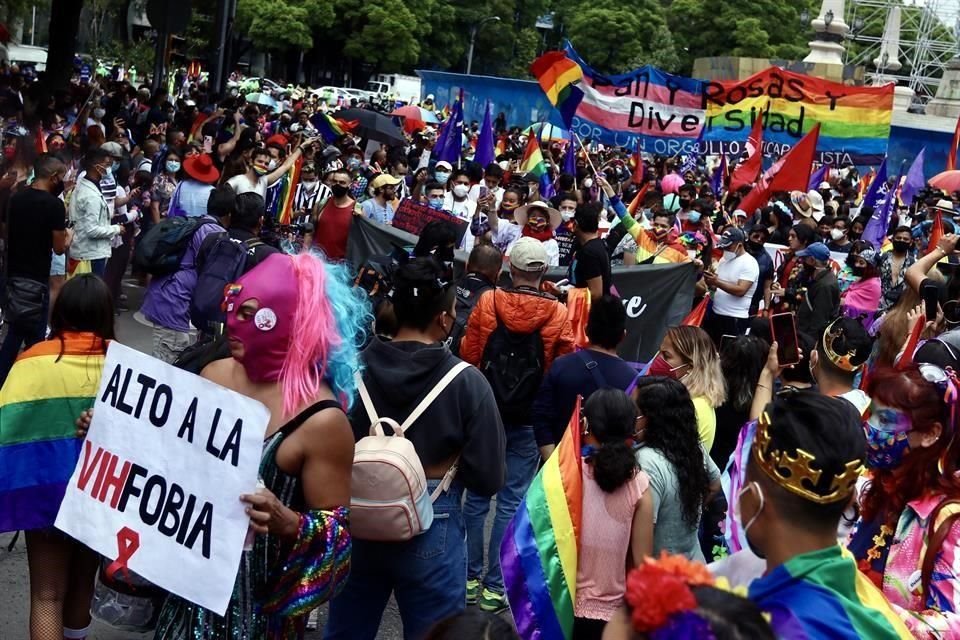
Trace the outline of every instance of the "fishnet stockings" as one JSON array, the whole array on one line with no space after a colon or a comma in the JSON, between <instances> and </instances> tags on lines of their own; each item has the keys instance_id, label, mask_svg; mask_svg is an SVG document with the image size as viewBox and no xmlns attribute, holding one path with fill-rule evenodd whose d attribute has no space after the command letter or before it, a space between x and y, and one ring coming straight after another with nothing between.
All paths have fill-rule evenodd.
<instances>
[{"instance_id":1,"label":"fishnet stockings","mask_svg":"<svg viewBox=\"0 0 960 640\"><path fill-rule=\"evenodd\" d=\"M31 607L30 612L30 640L63 640L64 627L75 629L85 629L90 623L90 608L99 556L80 543L56 531L44 530L25 532L30 580Z\"/></svg>"}]
</instances>

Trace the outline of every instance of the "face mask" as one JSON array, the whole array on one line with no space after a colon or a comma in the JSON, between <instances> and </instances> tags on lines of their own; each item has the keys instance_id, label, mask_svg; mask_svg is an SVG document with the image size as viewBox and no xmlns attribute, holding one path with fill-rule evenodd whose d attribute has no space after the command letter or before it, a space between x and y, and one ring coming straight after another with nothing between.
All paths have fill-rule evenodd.
<instances>
[{"instance_id":1,"label":"face mask","mask_svg":"<svg viewBox=\"0 0 960 640\"><path fill-rule=\"evenodd\" d=\"M98 108L93 110L93 114L96 119L100 119L104 117L105 115L105 110L101 108Z\"/></svg>"},{"instance_id":2,"label":"face mask","mask_svg":"<svg viewBox=\"0 0 960 640\"><path fill-rule=\"evenodd\" d=\"M861 235L862 234L854 231L850 231L849 236L852 242L860 239Z\"/></svg>"},{"instance_id":3,"label":"face mask","mask_svg":"<svg viewBox=\"0 0 960 640\"><path fill-rule=\"evenodd\" d=\"M449 180L450 174L449 172L439 171L435 173L435 178L438 183L445 184Z\"/></svg>"},{"instance_id":4,"label":"face mask","mask_svg":"<svg viewBox=\"0 0 960 640\"><path fill-rule=\"evenodd\" d=\"M748 252L754 255L760 254L758 253L764 249L763 244L749 239L746 243L746 247Z\"/></svg>"},{"instance_id":5,"label":"face mask","mask_svg":"<svg viewBox=\"0 0 960 640\"><path fill-rule=\"evenodd\" d=\"M854 266L852 267L851 268L851 272L854 276L861 277L863 276L865 272L865 268L860 266Z\"/></svg>"},{"instance_id":6,"label":"face mask","mask_svg":"<svg viewBox=\"0 0 960 640\"><path fill-rule=\"evenodd\" d=\"M268 164L268 170L272 171L273 170L277 167L277 160L273 159L271 159Z\"/></svg>"},{"instance_id":7,"label":"face mask","mask_svg":"<svg viewBox=\"0 0 960 640\"><path fill-rule=\"evenodd\" d=\"M436 210L442 210L444 202L444 198L438 198L430 198L428 202L430 207Z\"/></svg>"},{"instance_id":8,"label":"face mask","mask_svg":"<svg viewBox=\"0 0 960 640\"><path fill-rule=\"evenodd\" d=\"M509 170L510 166L510 165L509 161L501 161L498 163L501 168L505 171Z\"/></svg>"},{"instance_id":9,"label":"face mask","mask_svg":"<svg viewBox=\"0 0 960 640\"><path fill-rule=\"evenodd\" d=\"M765 504L764 496L760 487L757 483L753 482L742 489L738 495L737 501L734 505L734 516L737 522L740 522L743 533L751 552L762 559L766 556L751 543L748 532L759 516L762 511ZM740 503L744 494L755 488L758 495L760 504L757 510L746 524L742 524L741 509Z\"/></svg>"},{"instance_id":10,"label":"face mask","mask_svg":"<svg viewBox=\"0 0 960 640\"><path fill-rule=\"evenodd\" d=\"M669 233L669 229L657 228L653 228L652 231L654 237L658 240L662 240L666 238Z\"/></svg>"},{"instance_id":11,"label":"face mask","mask_svg":"<svg viewBox=\"0 0 960 640\"><path fill-rule=\"evenodd\" d=\"M302 184L306 187L308 188L312 188L316 185L318 181L315 179L311 180L302 180Z\"/></svg>"},{"instance_id":12,"label":"face mask","mask_svg":"<svg viewBox=\"0 0 960 640\"><path fill-rule=\"evenodd\" d=\"M908 416L902 412L892 409L881 409L871 413L870 418L863 424L868 446L866 458L867 465L871 468L878 469L892 469L898 467L910 450L908 435L912 425Z\"/></svg>"},{"instance_id":13,"label":"face mask","mask_svg":"<svg viewBox=\"0 0 960 640\"><path fill-rule=\"evenodd\" d=\"M697 224L700 222L702 214L697 211L691 211L688 215L688 221L692 224Z\"/></svg>"},{"instance_id":14,"label":"face mask","mask_svg":"<svg viewBox=\"0 0 960 640\"><path fill-rule=\"evenodd\" d=\"M690 205L691 201L690 199L680 198L679 201L680 206L682 209L686 209Z\"/></svg>"},{"instance_id":15,"label":"face mask","mask_svg":"<svg viewBox=\"0 0 960 640\"><path fill-rule=\"evenodd\" d=\"M527 226L535 232L539 232L543 231L547 229L549 222L545 219L537 218L533 218L528 220Z\"/></svg>"},{"instance_id":16,"label":"face mask","mask_svg":"<svg viewBox=\"0 0 960 640\"><path fill-rule=\"evenodd\" d=\"M361 164L361 160L356 157L350 157L347 161L347 167L352 170L359 168Z\"/></svg>"},{"instance_id":17,"label":"face mask","mask_svg":"<svg viewBox=\"0 0 960 640\"><path fill-rule=\"evenodd\" d=\"M107 170L107 174L112 174L116 173L120 166L118 162L113 162Z\"/></svg>"},{"instance_id":18,"label":"face mask","mask_svg":"<svg viewBox=\"0 0 960 640\"><path fill-rule=\"evenodd\" d=\"M278 380L292 339L292 321L296 309L298 293L298 283L292 259L286 255L276 254L268 258L255 269L242 276L235 285L231 286L226 301L226 320L228 336L242 343L244 351L241 362L249 378L255 382L272 382ZM252 319L245 320L237 319L237 309L249 299L256 299L259 306Z\"/></svg>"},{"instance_id":19,"label":"face mask","mask_svg":"<svg viewBox=\"0 0 960 640\"><path fill-rule=\"evenodd\" d=\"M349 191L349 187L338 184L331 185L331 192L335 198L343 198Z\"/></svg>"},{"instance_id":20,"label":"face mask","mask_svg":"<svg viewBox=\"0 0 960 640\"><path fill-rule=\"evenodd\" d=\"M593 180L591 178L587 178L583 180L583 187L588 189L592 188L593 184Z\"/></svg>"},{"instance_id":21,"label":"face mask","mask_svg":"<svg viewBox=\"0 0 960 640\"><path fill-rule=\"evenodd\" d=\"M724 250L723 253L723 259L727 261L731 261L735 259L736 257L736 253L732 251L728 250Z\"/></svg>"},{"instance_id":22,"label":"face mask","mask_svg":"<svg viewBox=\"0 0 960 640\"><path fill-rule=\"evenodd\" d=\"M3 153L4 157L8 160L12 160L16 154L16 148L11 146L3 148Z\"/></svg>"},{"instance_id":23,"label":"face mask","mask_svg":"<svg viewBox=\"0 0 960 640\"><path fill-rule=\"evenodd\" d=\"M178 161L167 161L165 164L166 170L171 173L175 173L179 171L181 167L181 163Z\"/></svg>"},{"instance_id":24,"label":"face mask","mask_svg":"<svg viewBox=\"0 0 960 640\"><path fill-rule=\"evenodd\" d=\"M816 265L808 264L804 264L802 268L803 272L807 276L811 276L815 275L816 271Z\"/></svg>"},{"instance_id":25,"label":"face mask","mask_svg":"<svg viewBox=\"0 0 960 640\"><path fill-rule=\"evenodd\" d=\"M892 241L893 251L897 253L903 253L907 252L910 246L910 242L899 240Z\"/></svg>"},{"instance_id":26,"label":"face mask","mask_svg":"<svg viewBox=\"0 0 960 640\"><path fill-rule=\"evenodd\" d=\"M844 231L839 229L833 228L830 232L830 236L833 241L837 241L841 240L844 236Z\"/></svg>"},{"instance_id":27,"label":"face mask","mask_svg":"<svg viewBox=\"0 0 960 640\"><path fill-rule=\"evenodd\" d=\"M453 186L452 193L458 198L465 198L469 191L468 185L458 184Z\"/></svg>"},{"instance_id":28,"label":"face mask","mask_svg":"<svg viewBox=\"0 0 960 640\"><path fill-rule=\"evenodd\" d=\"M269 168L259 165L253 165L253 169L254 173L258 176L264 176L269 172Z\"/></svg>"},{"instance_id":29,"label":"face mask","mask_svg":"<svg viewBox=\"0 0 960 640\"><path fill-rule=\"evenodd\" d=\"M662 355L663 354L658 354L651 363L648 369L647 376L662 376L679 379L677 371L687 366L684 364L677 367L672 367Z\"/></svg>"},{"instance_id":30,"label":"face mask","mask_svg":"<svg viewBox=\"0 0 960 640\"><path fill-rule=\"evenodd\" d=\"M564 222L567 222L572 219L575 215L575 209L560 209L561 217Z\"/></svg>"}]
</instances>

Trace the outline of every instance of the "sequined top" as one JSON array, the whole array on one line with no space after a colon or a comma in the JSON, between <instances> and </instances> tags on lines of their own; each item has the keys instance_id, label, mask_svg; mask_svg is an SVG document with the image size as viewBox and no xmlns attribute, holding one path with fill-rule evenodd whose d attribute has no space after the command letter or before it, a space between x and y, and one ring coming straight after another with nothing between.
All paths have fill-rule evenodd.
<instances>
[{"instance_id":1,"label":"sequined top","mask_svg":"<svg viewBox=\"0 0 960 640\"><path fill-rule=\"evenodd\" d=\"M273 534L256 535L252 550L243 552L231 600L223 617L172 594L168 596L158 622L155 638L159 640L290 640L303 638L308 610L293 616L263 613L265 600L272 597L279 570L286 570L292 550L289 543L285 544ZM340 408L339 404L332 400L320 402L308 408L265 440L259 472L265 486L276 495L282 504L298 512L304 512L305 504L301 480L282 471L276 464L276 453L284 439L316 413L327 408ZM334 572L346 574L349 563L349 536L346 532L347 509L317 512L331 515L337 529L343 521L343 534L333 542L336 553L335 563L340 569Z\"/></svg>"}]
</instances>

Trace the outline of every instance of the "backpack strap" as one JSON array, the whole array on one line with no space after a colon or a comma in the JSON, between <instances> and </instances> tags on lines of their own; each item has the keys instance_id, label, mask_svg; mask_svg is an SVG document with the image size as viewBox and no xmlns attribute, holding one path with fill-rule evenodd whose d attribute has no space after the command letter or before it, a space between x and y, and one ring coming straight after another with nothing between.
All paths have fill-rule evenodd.
<instances>
[{"instance_id":1,"label":"backpack strap","mask_svg":"<svg viewBox=\"0 0 960 640\"><path fill-rule=\"evenodd\" d=\"M605 378L599 368L599 363L586 355L586 350L581 350L576 352L578 357L583 363L585 367L591 375L598 389L605 389L609 387Z\"/></svg>"},{"instance_id":2,"label":"backpack strap","mask_svg":"<svg viewBox=\"0 0 960 640\"><path fill-rule=\"evenodd\" d=\"M343 411L343 409L339 402L331 399L327 399L319 401L305 409L299 414L278 430L284 434L282 436L287 437L300 427L310 418L317 413L326 409L334 408Z\"/></svg>"},{"instance_id":3,"label":"backpack strap","mask_svg":"<svg viewBox=\"0 0 960 640\"><path fill-rule=\"evenodd\" d=\"M927 533L927 543L921 566L921 605L925 607L933 572L937 556L952 528L960 516L960 509L954 509L947 512L938 526L938 521L944 509L951 506L956 507L960 506L960 499L945 499L936 507L929 517Z\"/></svg>"},{"instance_id":4,"label":"backpack strap","mask_svg":"<svg viewBox=\"0 0 960 640\"><path fill-rule=\"evenodd\" d=\"M448 371L423 399L400 426L401 433L405 433L416 421L422 414L437 398L446 387L463 371L471 366L468 362L460 361Z\"/></svg>"}]
</instances>

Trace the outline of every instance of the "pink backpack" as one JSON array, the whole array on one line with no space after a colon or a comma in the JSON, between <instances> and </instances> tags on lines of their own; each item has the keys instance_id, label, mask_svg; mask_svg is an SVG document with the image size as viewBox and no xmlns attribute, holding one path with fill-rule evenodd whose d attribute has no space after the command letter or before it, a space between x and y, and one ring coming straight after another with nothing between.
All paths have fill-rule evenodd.
<instances>
[{"instance_id":1,"label":"pink backpack","mask_svg":"<svg viewBox=\"0 0 960 640\"><path fill-rule=\"evenodd\" d=\"M352 474L350 529L352 536L362 540L397 542L406 541L428 530L433 520L433 503L450 485L457 471L459 457L454 462L432 494L427 492L427 482L422 464L412 444L404 435L442 392L469 364L461 361L452 368L422 400L401 425L389 417L379 417L360 375L356 375L359 394L371 423L370 435L361 439L356 445ZM382 424L388 425L394 431L392 436L385 434Z\"/></svg>"}]
</instances>

